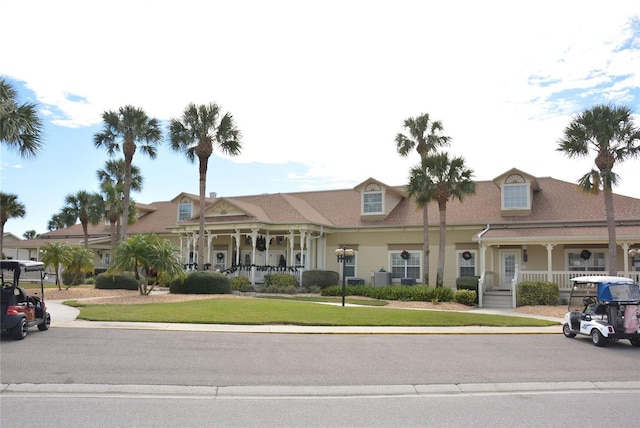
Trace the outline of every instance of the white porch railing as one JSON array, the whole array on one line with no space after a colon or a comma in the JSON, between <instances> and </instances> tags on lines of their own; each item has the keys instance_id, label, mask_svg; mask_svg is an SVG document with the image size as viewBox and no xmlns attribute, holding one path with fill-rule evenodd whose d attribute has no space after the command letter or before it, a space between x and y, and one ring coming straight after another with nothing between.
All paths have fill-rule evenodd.
<instances>
[{"instance_id":1,"label":"white porch railing","mask_svg":"<svg viewBox=\"0 0 640 428\"><path fill-rule=\"evenodd\" d=\"M608 275L608 272L598 271L553 271L551 274L551 279L550 281L558 284L560 290L569 290L571 287L569 279L580 276L599 276ZM518 282L529 281L547 281L549 273L546 271L519 271ZM628 275L623 272L617 272L617 276L630 278L637 282L640 281L640 272L630 272Z\"/></svg>"}]
</instances>

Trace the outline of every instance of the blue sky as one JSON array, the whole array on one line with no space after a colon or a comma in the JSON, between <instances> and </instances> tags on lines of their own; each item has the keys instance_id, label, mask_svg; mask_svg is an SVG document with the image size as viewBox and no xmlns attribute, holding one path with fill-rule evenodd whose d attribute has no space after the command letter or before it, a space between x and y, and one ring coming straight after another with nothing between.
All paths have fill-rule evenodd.
<instances>
[{"instance_id":1,"label":"blue sky","mask_svg":"<svg viewBox=\"0 0 640 428\"><path fill-rule=\"evenodd\" d=\"M464 157L476 180L489 180L514 166L536 176L550 176L573 183L592 166L592 160L572 161L554 150L572 116L597 103L625 103L640 113L640 8L636 0L603 2L592 0L539 1L529 4L505 1L278 1L159 1L113 0L107 8L92 2L35 0L3 3L3 23L0 34L4 41L0 75L14 84L22 101L35 101L45 122L44 148L37 160L23 160L4 146L0 148L0 189L17 195L28 211L24 219L9 219L4 230L20 237L27 230L45 233L48 220L63 206L65 195L83 190L98 191L96 171L104 166L108 153L93 146L92 136L101 129L101 114L131 103L164 122L180 115L188 103L217 103L232 114L243 135L243 152L233 159L216 152L210 160L206 191L223 196L350 188L371 176L392 186L404 184L416 157L402 158L396 153L394 139L405 118L426 112L442 121L452 142L449 152ZM171 199L182 191L198 193L198 167L163 145L154 161L137 152L133 163L141 168L145 181L143 191L131 195L142 204ZM616 192L639 198L640 158L618 168L622 181Z\"/></svg>"}]
</instances>

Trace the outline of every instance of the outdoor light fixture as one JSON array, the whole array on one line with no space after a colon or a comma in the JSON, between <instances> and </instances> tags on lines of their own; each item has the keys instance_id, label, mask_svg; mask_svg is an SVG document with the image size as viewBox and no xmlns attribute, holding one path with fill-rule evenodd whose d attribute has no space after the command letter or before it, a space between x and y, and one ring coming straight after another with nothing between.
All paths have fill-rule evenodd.
<instances>
[{"instance_id":1,"label":"outdoor light fixture","mask_svg":"<svg viewBox=\"0 0 640 428\"><path fill-rule=\"evenodd\" d=\"M350 261L355 254L355 251L352 249L347 249L346 247L342 247L335 250L336 255L338 263L342 263L342 306L345 307L346 282L346 263Z\"/></svg>"},{"instance_id":2,"label":"outdoor light fixture","mask_svg":"<svg viewBox=\"0 0 640 428\"><path fill-rule=\"evenodd\" d=\"M640 257L640 249L632 249L628 251L629 256L632 258Z\"/></svg>"}]
</instances>

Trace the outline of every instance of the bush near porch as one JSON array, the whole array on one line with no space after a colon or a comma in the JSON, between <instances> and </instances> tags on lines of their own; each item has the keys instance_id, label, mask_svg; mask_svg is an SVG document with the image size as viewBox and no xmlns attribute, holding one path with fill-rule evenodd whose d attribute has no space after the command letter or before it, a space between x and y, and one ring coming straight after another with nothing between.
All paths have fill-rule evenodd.
<instances>
[{"instance_id":1,"label":"bush near porch","mask_svg":"<svg viewBox=\"0 0 640 428\"><path fill-rule=\"evenodd\" d=\"M225 275L217 272L199 271L190 272L186 279L182 280L178 279L173 280L170 284L170 293L179 294L231 294L231 280Z\"/></svg>"},{"instance_id":2,"label":"bush near porch","mask_svg":"<svg viewBox=\"0 0 640 428\"><path fill-rule=\"evenodd\" d=\"M558 304L559 300L559 287L557 283L541 281L525 281L517 284L517 306L531 306L542 305L553 306Z\"/></svg>"},{"instance_id":3,"label":"bush near porch","mask_svg":"<svg viewBox=\"0 0 640 428\"><path fill-rule=\"evenodd\" d=\"M327 270L307 270L302 273L301 282L301 287L305 288L314 287L318 287L321 289L339 284L339 276L338 272Z\"/></svg>"},{"instance_id":4,"label":"bush near porch","mask_svg":"<svg viewBox=\"0 0 640 428\"><path fill-rule=\"evenodd\" d=\"M417 286L405 286L399 285L378 287L362 285L348 285L346 288L346 295L367 297L382 300L418 301L433 302L451 302L453 299L454 291L447 287ZM326 296L342 296L342 286L331 286L321 290L321 295Z\"/></svg>"},{"instance_id":5,"label":"bush near porch","mask_svg":"<svg viewBox=\"0 0 640 428\"><path fill-rule=\"evenodd\" d=\"M106 275L103 273L101 273L96 276L95 281L95 289L115 289L134 290L138 290L138 284L135 278L132 273L126 273L115 275Z\"/></svg>"}]
</instances>

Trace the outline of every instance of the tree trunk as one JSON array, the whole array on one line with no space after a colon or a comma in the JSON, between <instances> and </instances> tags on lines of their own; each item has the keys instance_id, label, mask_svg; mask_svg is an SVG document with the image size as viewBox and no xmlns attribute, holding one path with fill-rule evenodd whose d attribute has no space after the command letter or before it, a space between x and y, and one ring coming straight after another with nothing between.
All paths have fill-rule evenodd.
<instances>
[{"instance_id":1,"label":"tree trunk","mask_svg":"<svg viewBox=\"0 0 640 428\"><path fill-rule=\"evenodd\" d=\"M428 211L428 203L423 206L423 265L424 277L423 282L425 286L429 286L429 255L430 251L429 246L429 234Z\"/></svg>"},{"instance_id":2,"label":"tree trunk","mask_svg":"<svg viewBox=\"0 0 640 428\"><path fill-rule=\"evenodd\" d=\"M609 268L609 275L613 276L617 276L617 245L615 225L615 219L613 197L612 190L605 188L604 192L605 212L607 225L608 237Z\"/></svg>"},{"instance_id":3,"label":"tree trunk","mask_svg":"<svg viewBox=\"0 0 640 428\"><path fill-rule=\"evenodd\" d=\"M127 235L127 230L129 215L130 196L131 184L131 172L132 160L136 149L136 145L133 141L126 139L123 145L123 152L125 160L124 194L122 224L121 232L122 230L121 240L125 240Z\"/></svg>"},{"instance_id":4,"label":"tree trunk","mask_svg":"<svg viewBox=\"0 0 640 428\"><path fill-rule=\"evenodd\" d=\"M436 287L443 287L443 280L445 260L446 238L446 201L444 202L439 202L439 238L438 261Z\"/></svg>"},{"instance_id":5,"label":"tree trunk","mask_svg":"<svg viewBox=\"0 0 640 428\"><path fill-rule=\"evenodd\" d=\"M198 245L197 268L198 272L204 270L204 235L205 213L205 203L206 181L206 177L208 162L208 157L200 157L199 160L199 211L199 224Z\"/></svg>"}]
</instances>

